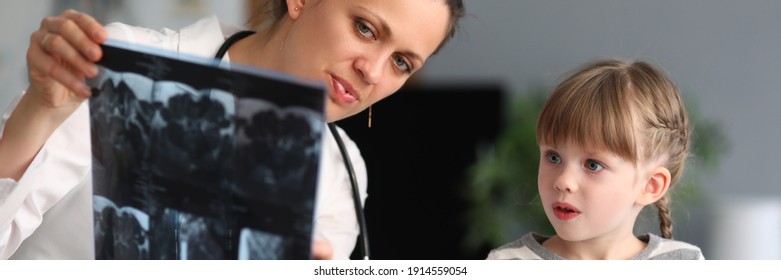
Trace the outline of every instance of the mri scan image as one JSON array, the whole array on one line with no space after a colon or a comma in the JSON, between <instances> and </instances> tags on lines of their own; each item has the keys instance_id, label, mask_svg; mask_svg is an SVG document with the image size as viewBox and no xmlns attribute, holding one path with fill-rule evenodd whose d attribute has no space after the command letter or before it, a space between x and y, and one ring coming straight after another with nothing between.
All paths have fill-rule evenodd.
<instances>
[{"instance_id":1,"label":"mri scan image","mask_svg":"<svg viewBox=\"0 0 781 280\"><path fill-rule=\"evenodd\" d=\"M94 95L89 99L93 165L93 205L96 253L97 259L306 259L310 257L317 182L324 124L323 88L277 74L179 56L172 58L164 52L133 46L131 50L116 41L104 44L104 58L99 62L100 74L88 81Z\"/></svg>"}]
</instances>

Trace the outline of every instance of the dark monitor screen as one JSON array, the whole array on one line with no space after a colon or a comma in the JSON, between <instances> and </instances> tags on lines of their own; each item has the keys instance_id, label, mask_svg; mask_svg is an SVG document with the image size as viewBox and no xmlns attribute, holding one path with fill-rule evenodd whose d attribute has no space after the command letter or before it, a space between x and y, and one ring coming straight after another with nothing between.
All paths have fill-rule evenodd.
<instances>
[{"instance_id":1,"label":"dark monitor screen","mask_svg":"<svg viewBox=\"0 0 781 280\"><path fill-rule=\"evenodd\" d=\"M337 123L358 145L366 163L368 172L368 196L365 207L371 255L371 259L484 259L488 252L464 252L461 245L466 229L464 214L467 206L463 198L467 175L466 170L476 159L478 148L493 143L499 134L503 115L504 93L498 85L456 85L437 87L406 87L372 107L372 127L368 128L368 110ZM352 258L360 258L357 248Z\"/></svg>"}]
</instances>

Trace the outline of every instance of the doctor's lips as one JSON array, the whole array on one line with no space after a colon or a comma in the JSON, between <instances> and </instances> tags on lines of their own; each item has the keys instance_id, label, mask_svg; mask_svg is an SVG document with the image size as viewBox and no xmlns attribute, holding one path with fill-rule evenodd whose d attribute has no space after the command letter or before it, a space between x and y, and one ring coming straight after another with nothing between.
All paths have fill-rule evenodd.
<instances>
[{"instance_id":1,"label":"doctor's lips","mask_svg":"<svg viewBox=\"0 0 781 280\"><path fill-rule=\"evenodd\" d=\"M581 212L575 207L567 203L561 202L556 202L552 204L554 214L558 219L563 220L569 220L573 219L578 216Z\"/></svg>"},{"instance_id":2,"label":"doctor's lips","mask_svg":"<svg viewBox=\"0 0 781 280\"><path fill-rule=\"evenodd\" d=\"M335 98L338 103L351 104L355 102L360 100L360 96L354 89L350 83L343 79L334 75L330 75L331 79L332 97Z\"/></svg>"}]
</instances>

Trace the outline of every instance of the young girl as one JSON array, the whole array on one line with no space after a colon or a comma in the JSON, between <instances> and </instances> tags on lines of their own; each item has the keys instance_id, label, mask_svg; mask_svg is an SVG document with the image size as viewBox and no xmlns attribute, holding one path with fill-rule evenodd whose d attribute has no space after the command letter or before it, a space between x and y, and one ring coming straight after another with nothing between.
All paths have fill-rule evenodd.
<instances>
[{"instance_id":1,"label":"young girl","mask_svg":"<svg viewBox=\"0 0 781 280\"><path fill-rule=\"evenodd\" d=\"M667 193L681 176L689 148L690 131L684 106L677 88L662 72L645 62L627 62L619 60L605 60L589 64L559 85L544 105L537 126L537 140L540 150L540 164L538 176L538 187L544 210L557 234L551 237L530 233L515 241L490 251L489 259L705 259L698 247L672 239L672 228ZM642 208L652 204L658 208L661 237L650 233L638 237L633 234L634 223Z\"/></svg>"}]
</instances>

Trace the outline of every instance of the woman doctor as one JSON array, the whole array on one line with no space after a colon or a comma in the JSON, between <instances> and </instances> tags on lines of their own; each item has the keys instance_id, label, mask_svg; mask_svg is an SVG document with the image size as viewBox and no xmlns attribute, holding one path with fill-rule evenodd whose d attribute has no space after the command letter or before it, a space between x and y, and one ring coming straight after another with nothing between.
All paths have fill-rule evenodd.
<instances>
[{"instance_id":1,"label":"woman doctor","mask_svg":"<svg viewBox=\"0 0 781 280\"><path fill-rule=\"evenodd\" d=\"M94 257L92 233L91 170L88 108L84 101L91 95L83 79L97 75L96 62L102 55L99 46L107 37L204 57L213 57L225 39L242 29L221 23L214 17L206 18L178 31L167 30L156 31L120 24L111 24L104 27L89 15L70 10L57 16L44 18L39 29L31 35L27 56L29 87L6 113L0 128L0 258L89 259ZM281 0L272 3L277 9L276 19L271 26L237 41L229 47L225 60L288 73L307 79L323 81L327 87L326 118L330 123L353 115L395 92L453 35L464 9L462 0ZM318 186L314 255L319 258L348 259L355 245L358 229L348 175L335 141L328 135L323 147L321 176ZM346 138L347 152L356 170L361 200L366 198L366 169L356 145Z\"/></svg>"}]
</instances>

